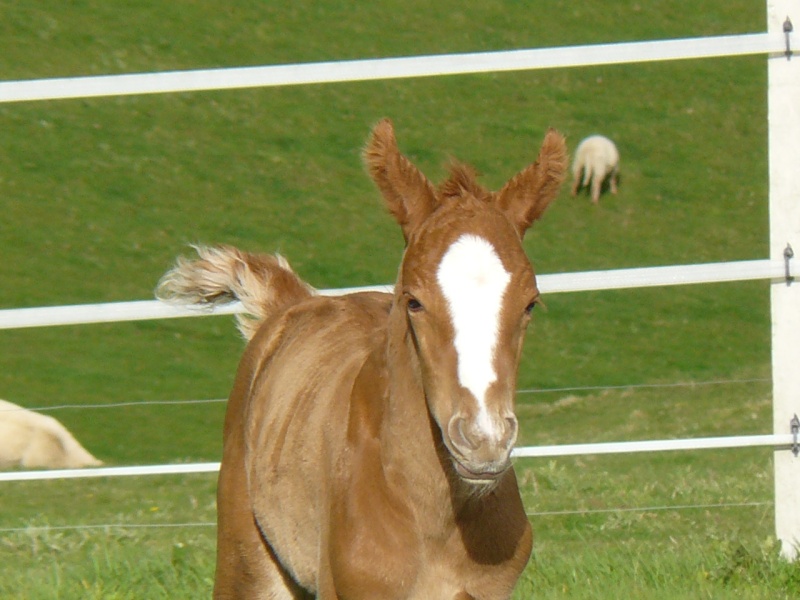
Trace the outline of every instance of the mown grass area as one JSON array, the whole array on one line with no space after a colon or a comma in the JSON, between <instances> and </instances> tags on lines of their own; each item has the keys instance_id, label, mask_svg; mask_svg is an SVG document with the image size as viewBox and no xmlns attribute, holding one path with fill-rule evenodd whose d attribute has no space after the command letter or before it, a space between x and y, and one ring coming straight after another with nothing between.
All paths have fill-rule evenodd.
<instances>
[{"instance_id":1,"label":"mown grass area","mask_svg":"<svg viewBox=\"0 0 800 600\"><path fill-rule=\"evenodd\" d=\"M333 85L0 105L0 308L148 299L159 277L190 242L227 243L258 251L280 251L317 288L384 283L393 280L403 243L360 164L360 150L371 125L384 115L394 119L401 148L434 180L442 176L450 155L472 163L495 188L533 159L548 125L563 130L572 149L583 136L600 131L616 140L622 156L622 189L593 208L586 197L570 198L566 190L525 242L540 273L759 258L767 256L766 65L763 56ZM7 79L267 64L740 33L764 30L765 7L752 2L636 2L529 5L521 2L385 2L348 5L327 0L282 6L252 2L223 7L209 2L83 2L6 2L0 27L0 78ZM537 538L535 555L520 585L516 598L781 598L800 594L797 569L778 560L773 536L770 453L754 450L520 461L518 469ZM768 285L749 283L549 296L530 331L520 377L521 390L695 382L695 387L639 388L520 394L519 407L525 445L770 432ZM210 595L214 544L214 477L199 476L2 484L0 494L0 596L18 598L190 598ZM28 406L226 398L242 346L229 317L0 331L0 397ZM53 411L90 450L111 465L219 460L224 402L203 404ZM82 530L56 528L82 524L114 527ZM752 381L722 385L700 385L710 380ZM141 528L177 523L200 523L189 527Z\"/></svg>"}]
</instances>

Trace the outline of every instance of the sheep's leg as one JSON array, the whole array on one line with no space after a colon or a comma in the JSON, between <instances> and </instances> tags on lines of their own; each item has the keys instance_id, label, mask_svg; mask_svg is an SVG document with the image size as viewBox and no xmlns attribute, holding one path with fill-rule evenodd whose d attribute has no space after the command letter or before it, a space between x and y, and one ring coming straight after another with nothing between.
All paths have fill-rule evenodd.
<instances>
[{"instance_id":1,"label":"sheep's leg","mask_svg":"<svg viewBox=\"0 0 800 600\"><path fill-rule=\"evenodd\" d=\"M591 193L592 203L597 204L599 200L601 190L602 182L602 178L595 176L591 182Z\"/></svg>"},{"instance_id":2,"label":"sheep's leg","mask_svg":"<svg viewBox=\"0 0 800 600\"><path fill-rule=\"evenodd\" d=\"M610 189L611 193L616 195L618 190L618 170L616 167L612 172L610 179Z\"/></svg>"}]
</instances>

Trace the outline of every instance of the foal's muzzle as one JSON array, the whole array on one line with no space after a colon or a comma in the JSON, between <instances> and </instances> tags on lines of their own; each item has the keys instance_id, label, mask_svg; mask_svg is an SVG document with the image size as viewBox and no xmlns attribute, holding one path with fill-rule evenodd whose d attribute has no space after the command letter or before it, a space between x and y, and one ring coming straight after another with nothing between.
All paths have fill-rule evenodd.
<instances>
[{"instance_id":1,"label":"foal's muzzle","mask_svg":"<svg viewBox=\"0 0 800 600\"><path fill-rule=\"evenodd\" d=\"M448 447L453 458L456 471L462 479L475 483L491 483L498 480L511 466L510 455L517 438L518 430L518 420L513 416L491 420L492 427L482 427L475 421L456 415L450 421L447 427Z\"/></svg>"}]
</instances>

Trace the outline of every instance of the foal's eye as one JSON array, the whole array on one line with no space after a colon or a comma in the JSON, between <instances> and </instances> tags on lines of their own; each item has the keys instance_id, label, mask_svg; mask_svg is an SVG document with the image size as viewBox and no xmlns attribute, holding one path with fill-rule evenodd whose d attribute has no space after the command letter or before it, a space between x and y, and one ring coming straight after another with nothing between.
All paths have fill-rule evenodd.
<instances>
[{"instance_id":1,"label":"foal's eye","mask_svg":"<svg viewBox=\"0 0 800 600\"><path fill-rule=\"evenodd\" d=\"M423 310L423 306L416 298L410 297L407 302L407 307L410 312L419 312Z\"/></svg>"},{"instance_id":2,"label":"foal's eye","mask_svg":"<svg viewBox=\"0 0 800 600\"><path fill-rule=\"evenodd\" d=\"M530 315L533 310L537 304L539 302L535 300L531 302L525 307L525 313L529 315Z\"/></svg>"}]
</instances>

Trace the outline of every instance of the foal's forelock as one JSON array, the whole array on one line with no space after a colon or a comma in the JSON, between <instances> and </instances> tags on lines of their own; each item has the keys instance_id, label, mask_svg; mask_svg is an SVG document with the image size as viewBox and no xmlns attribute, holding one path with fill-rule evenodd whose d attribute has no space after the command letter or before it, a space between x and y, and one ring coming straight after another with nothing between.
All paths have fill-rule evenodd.
<instances>
[{"instance_id":1,"label":"foal's forelock","mask_svg":"<svg viewBox=\"0 0 800 600\"><path fill-rule=\"evenodd\" d=\"M495 358L502 307L511 277L491 243L476 235L464 234L455 241L444 254L437 270L437 281L447 302L454 333L454 345L457 357L457 374L460 385L468 390L477 402L477 415L476 424L489 438L497 435L498 421L490 413L487 401L488 387L497 380Z\"/></svg>"}]
</instances>

